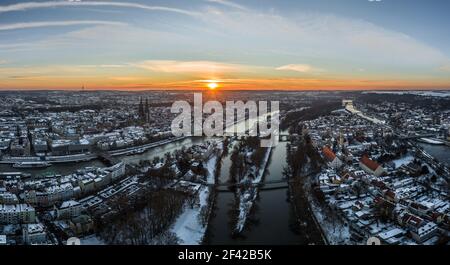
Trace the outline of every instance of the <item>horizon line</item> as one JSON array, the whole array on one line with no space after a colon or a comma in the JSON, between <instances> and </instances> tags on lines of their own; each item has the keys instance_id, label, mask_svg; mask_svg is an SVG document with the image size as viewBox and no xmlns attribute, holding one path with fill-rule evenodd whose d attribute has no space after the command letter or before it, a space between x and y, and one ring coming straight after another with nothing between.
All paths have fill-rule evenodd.
<instances>
[{"instance_id":1,"label":"horizon line","mask_svg":"<svg viewBox=\"0 0 450 265\"><path fill-rule=\"evenodd\" d=\"M359 92L382 91L441 91L450 92L450 87L448 88L367 88L369 89L364 88L352 89L353 88L345 89L316 89L312 88L308 89L225 89L215 90L214 92L218 93L225 92L243 92L247 91L252 92ZM115 92L145 92L149 91L174 92L192 92L190 91L213 92L206 88L178 89L155 88L141 89L40 89L42 88L34 89L25 88L21 89L6 89L0 88L0 93L3 92Z\"/></svg>"}]
</instances>

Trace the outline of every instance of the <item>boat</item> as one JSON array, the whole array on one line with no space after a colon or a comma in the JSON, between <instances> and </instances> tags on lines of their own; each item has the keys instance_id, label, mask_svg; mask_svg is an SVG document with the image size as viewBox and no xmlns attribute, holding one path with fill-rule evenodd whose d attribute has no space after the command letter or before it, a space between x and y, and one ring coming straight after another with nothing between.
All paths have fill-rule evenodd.
<instances>
[{"instance_id":1,"label":"boat","mask_svg":"<svg viewBox=\"0 0 450 265\"><path fill-rule=\"evenodd\" d=\"M420 142L429 144L434 145L442 145L446 144L442 141L428 138L419 138L418 141Z\"/></svg>"},{"instance_id":2,"label":"boat","mask_svg":"<svg viewBox=\"0 0 450 265\"><path fill-rule=\"evenodd\" d=\"M31 174L20 172L0 172L0 179L20 178L30 178L31 176Z\"/></svg>"},{"instance_id":3,"label":"boat","mask_svg":"<svg viewBox=\"0 0 450 265\"><path fill-rule=\"evenodd\" d=\"M141 154L145 152L145 149L143 148L138 149L136 150L137 154Z\"/></svg>"},{"instance_id":4,"label":"boat","mask_svg":"<svg viewBox=\"0 0 450 265\"><path fill-rule=\"evenodd\" d=\"M141 148L137 149L135 149L130 152L127 153L127 155L132 155L141 154L145 152L145 149Z\"/></svg>"},{"instance_id":5,"label":"boat","mask_svg":"<svg viewBox=\"0 0 450 265\"><path fill-rule=\"evenodd\" d=\"M51 166L51 164L47 162L19 162L17 163L16 163L11 167L16 168L22 168L26 169L39 168L45 168Z\"/></svg>"}]
</instances>

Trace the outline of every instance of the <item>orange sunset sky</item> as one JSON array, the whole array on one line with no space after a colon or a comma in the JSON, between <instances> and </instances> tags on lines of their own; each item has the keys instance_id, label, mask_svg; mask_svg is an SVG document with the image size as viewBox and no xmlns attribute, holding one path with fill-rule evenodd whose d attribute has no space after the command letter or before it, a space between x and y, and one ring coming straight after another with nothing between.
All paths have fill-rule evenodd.
<instances>
[{"instance_id":1,"label":"orange sunset sky","mask_svg":"<svg viewBox=\"0 0 450 265\"><path fill-rule=\"evenodd\" d=\"M278 1L260 0L230 1L223 0L161 1L29 1L6 0L0 3L0 90L59 89L109 89L132 90L161 89L206 89L213 84L215 89L226 90L232 89L285 90L450 89L450 38L448 32L450 17L444 12L450 8L448 1L436 1L432 6L426 1L382 1L378 2L362 0L337 1L311 0L296 1L282 0Z\"/></svg>"}]
</instances>

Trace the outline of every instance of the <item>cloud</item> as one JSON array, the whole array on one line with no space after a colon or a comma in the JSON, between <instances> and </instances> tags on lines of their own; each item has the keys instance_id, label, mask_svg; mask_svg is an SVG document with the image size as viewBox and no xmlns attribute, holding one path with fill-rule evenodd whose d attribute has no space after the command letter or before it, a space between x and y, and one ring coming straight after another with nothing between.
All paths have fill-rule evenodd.
<instances>
[{"instance_id":1,"label":"cloud","mask_svg":"<svg viewBox=\"0 0 450 265\"><path fill-rule=\"evenodd\" d=\"M248 78L245 82L237 85L269 86L267 78L281 78L275 82L278 87L295 87L301 79L290 81L286 77L293 77L295 73L303 73L301 77L322 77L321 71L326 71L328 78L339 78L343 80L338 86L351 85L348 78L373 78L382 76L386 78L406 80L413 76L415 80L426 79L410 73L437 74L437 69L448 62L448 57L433 46L405 34L361 20L341 16L301 11L278 14L276 10L265 11L214 7L202 1L205 6L198 8L202 15L185 23L172 16L162 16L153 23L139 17L134 18L132 25L120 26L98 25L60 34L43 35L41 39L22 37L19 44L2 40L0 47L0 57L13 61L15 65L39 65L44 55L46 64L59 65L74 62L81 64L93 63L99 69L86 69L76 76L78 81L87 75L98 75L107 80L112 73L117 73L125 83L127 75L135 77L155 78L155 83L186 78L192 79L223 78ZM45 75L57 74L61 68L52 68ZM320 82L332 88L334 83ZM23 73L18 69L15 74ZM450 69L444 66L441 70ZM358 69L366 69L364 73ZM139 23L145 20L145 25Z\"/></svg>"},{"instance_id":2,"label":"cloud","mask_svg":"<svg viewBox=\"0 0 450 265\"><path fill-rule=\"evenodd\" d=\"M450 64L445 64L439 67L440 72L441 71L446 72L450 72Z\"/></svg>"},{"instance_id":3,"label":"cloud","mask_svg":"<svg viewBox=\"0 0 450 265\"><path fill-rule=\"evenodd\" d=\"M0 65L8 63L8 61L6 60L1 60L0 58Z\"/></svg>"},{"instance_id":4,"label":"cloud","mask_svg":"<svg viewBox=\"0 0 450 265\"><path fill-rule=\"evenodd\" d=\"M143 52L151 58L185 60L200 58L207 60L231 61L265 65L282 65L297 61L302 62L313 62L320 58L320 65L326 68L328 72L338 69L349 72L358 67L369 69L397 69L419 67L426 69L437 68L445 62L446 55L433 47L404 34L381 27L365 21L320 13L298 12L292 15L280 15L275 11L238 10L217 12L213 9L206 8L199 11L203 14L191 23L182 24L170 17L161 18L161 22L137 26L138 20L128 27L110 27L102 26L85 29L62 36L49 36L44 40L12 44L8 43L0 44L1 48L12 50L39 49L53 52L54 48L81 47L85 55L99 47L105 47L100 52L106 55L109 50L113 56L122 55L121 61L128 61L127 55ZM60 58L71 57L60 53ZM37 2L30 5L55 2ZM92 2L74 2L78 3L94 3ZM333 63L335 67L328 66Z\"/></svg>"},{"instance_id":5,"label":"cloud","mask_svg":"<svg viewBox=\"0 0 450 265\"><path fill-rule=\"evenodd\" d=\"M10 12L17 11L24 11L32 9L48 8L61 7L90 7L103 6L116 7L133 8L146 10L153 11L161 11L172 12L192 16L198 15L198 13L192 11L176 8L160 6L154 6L136 3L120 2L107 2L94 1L86 2L78 1L80 2L70 1L47 1L45 2L28 2L9 5L4 6L0 6L0 13Z\"/></svg>"},{"instance_id":6,"label":"cloud","mask_svg":"<svg viewBox=\"0 0 450 265\"><path fill-rule=\"evenodd\" d=\"M186 44L186 36L162 31L157 31L131 25L94 25L69 31L62 34L57 34L46 36L40 39L27 40L26 38L18 42L0 43L0 57L6 59L16 58L18 62L22 61L26 64L32 61L39 61L43 53L47 53L47 58L57 64L64 62L74 60L74 56L79 60L82 55L87 55L92 58L99 54L103 54L115 57L121 55L119 60L125 62L130 60L128 56L130 52L135 53L140 53L145 52L147 56L162 58L171 58L170 55L179 48L180 43ZM68 49L74 49L73 53L64 52ZM149 55L148 47L152 47L152 51ZM198 38L195 42L198 46Z\"/></svg>"},{"instance_id":7,"label":"cloud","mask_svg":"<svg viewBox=\"0 0 450 265\"><path fill-rule=\"evenodd\" d=\"M138 77L128 76L113 76L115 77L110 77L111 80L125 82L136 81L142 79Z\"/></svg>"},{"instance_id":8,"label":"cloud","mask_svg":"<svg viewBox=\"0 0 450 265\"><path fill-rule=\"evenodd\" d=\"M79 65L80 68L122 68L129 67L129 65L125 64L101 64L99 65Z\"/></svg>"},{"instance_id":9,"label":"cloud","mask_svg":"<svg viewBox=\"0 0 450 265\"><path fill-rule=\"evenodd\" d=\"M0 91L2 88L15 89L26 88L30 89L35 88L46 89L81 88L80 80L90 88L94 89L147 89L151 88L166 89L180 89L203 88L206 80L195 78L189 75L179 75L175 78L166 78L161 74L154 75L146 73L120 70L114 74L101 68L95 69L86 68L86 66L68 65L53 65L44 67L37 66L8 68L0 67ZM449 85L447 80L423 80L397 79L339 78L319 78L315 77L289 78L273 76L243 76L231 75L227 77L218 77L215 81L220 82L222 89L377 89L430 88L443 88L448 89ZM200 65L223 64L221 63L200 61L182 62L182 63ZM186 73L182 66L178 73ZM246 67L237 64L237 68Z\"/></svg>"},{"instance_id":10,"label":"cloud","mask_svg":"<svg viewBox=\"0 0 450 265\"><path fill-rule=\"evenodd\" d=\"M126 25L126 23L109 21L86 20L69 20L67 21L56 21L34 22L15 23L11 24L0 24L0 31L12 30L23 29L33 28L46 27L65 26L84 25L106 25L121 26Z\"/></svg>"},{"instance_id":11,"label":"cloud","mask_svg":"<svg viewBox=\"0 0 450 265\"><path fill-rule=\"evenodd\" d=\"M241 5L230 1L224 0L205 0L205 1L213 3L215 3L230 7L243 10L247 10L247 8Z\"/></svg>"},{"instance_id":12,"label":"cloud","mask_svg":"<svg viewBox=\"0 0 450 265\"><path fill-rule=\"evenodd\" d=\"M276 68L276 70L288 71L292 71L304 73L318 72L323 70L311 66L307 64L287 64L289 65L284 65Z\"/></svg>"},{"instance_id":13,"label":"cloud","mask_svg":"<svg viewBox=\"0 0 450 265\"><path fill-rule=\"evenodd\" d=\"M300 58L320 58L328 61L353 62L378 65L388 65L392 67L406 67L423 66L427 67L438 64L447 58L444 53L430 45L403 33L379 26L363 20L315 12L300 11L292 15L279 14L275 11L265 12L240 10L233 12L224 12L218 13L211 10L202 17L205 23L209 23L209 27L228 40L223 42L227 45L234 40L233 47L240 45L239 50L244 51L259 52L264 56L269 56L262 51L272 50L276 47L276 53L292 54Z\"/></svg>"},{"instance_id":14,"label":"cloud","mask_svg":"<svg viewBox=\"0 0 450 265\"><path fill-rule=\"evenodd\" d=\"M210 73L214 72L219 73L224 73L237 72L243 70L244 66L241 65L224 63L208 61L185 61L163 60L149 60L145 61L129 64L135 67L141 68L155 72L168 73Z\"/></svg>"}]
</instances>

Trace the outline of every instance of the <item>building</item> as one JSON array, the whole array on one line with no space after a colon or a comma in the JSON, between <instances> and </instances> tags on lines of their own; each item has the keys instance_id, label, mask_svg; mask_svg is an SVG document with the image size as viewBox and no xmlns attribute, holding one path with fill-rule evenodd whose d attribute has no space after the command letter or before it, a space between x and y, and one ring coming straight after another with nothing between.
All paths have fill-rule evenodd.
<instances>
[{"instance_id":1,"label":"building","mask_svg":"<svg viewBox=\"0 0 450 265\"><path fill-rule=\"evenodd\" d=\"M36 221L35 209L31 206L27 204L22 204L8 205L0 204L0 223L5 224L13 224L28 223L32 223Z\"/></svg>"},{"instance_id":2,"label":"building","mask_svg":"<svg viewBox=\"0 0 450 265\"><path fill-rule=\"evenodd\" d=\"M375 175L376 176L380 176L384 174L386 172L384 168L382 167L376 162L370 159L367 155L363 155L360 161L359 162L359 166L365 171L369 174Z\"/></svg>"},{"instance_id":3,"label":"building","mask_svg":"<svg viewBox=\"0 0 450 265\"><path fill-rule=\"evenodd\" d=\"M35 244L43 244L47 242L47 234L46 232L43 224L38 223L36 224L28 224L23 227L22 232L22 237L24 244L32 245Z\"/></svg>"},{"instance_id":4,"label":"building","mask_svg":"<svg viewBox=\"0 0 450 265\"><path fill-rule=\"evenodd\" d=\"M85 153L90 152L92 147L89 141L83 139L74 141L73 140L69 140L63 139L65 140L53 140L50 145L51 149L52 155L58 156L69 155Z\"/></svg>"},{"instance_id":5,"label":"building","mask_svg":"<svg viewBox=\"0 0 450 265\"><path fill-rule=\"evenodd\" d=\"M55 140L51 142L50 146L52 154L53 155L55 156L68 155L70 154L69 148L71 141L69 140Z\"/></svg>"},{"instance_id":6,"label":"building","mask_svg":"<svg viewBox=\"0 0 450 265\"><path fill-rule=\"evenodd\" d=\"M82 193L87 194L91 193L95 191L95 183L94 181L95 177L93 174L89 173L88 172L88 176L89 174L93 176L88 177L90 178L84 179L80 179L78 182L78 184L80 188Z\"/></svg>"},{"instance_id":7,"label":"building","mask_svg":"<svg viewBox=\"0 0 450 265\"><path fill-rule=\"evenodd\" d=\"M28 138L19 138L12 142L10 146L10 152L11 156L29 156L30 154L30 145L28 140L26 139Z\"/></svg>"},{"instance_id":8,"label":"building","mask_svg":"<svg viewBox=\"0 0 450 265\"><path fill-rule=\"evenodd\" d=\"M11 139L5 138L7 139L3 138L0 138L0 153L1 151L5 151L9 148L11 141Z\"/></svg>"},{"instance_id":9,"label":"building","mask_svg":"<svg viewBox=\"0 0 450 265\"><path fill-rule=\"evenodd\" d=\"M382 241L383 242L390 245L397 245L400 243L400 239L406 234L406 231L402 229L398 228L394 228L387 231L381 232L378 235L378 239L379 237Z\"/></svg>"},{"instance_id":10,"label":"building","mask_svg":"<svg viewBox=\"0 0 450 265\"><path fill-rule=\"evenodd\" d=\"M46 153L48 150L48 145L46 140L44 139L33 139L33 148L35 153Z\"/></svg>"},{"instance_id":11,"label":"building","mask_svg":"<svg viewBox=\"0 0 450 265\"><path fill-rule=\"evenodd\" d=\"M416 229L411 230L411 234L414 239L416 242L421 243L422 243L428 239L429 239L437 234L438 230L438 226L433 222L427 222L427 223L423 225Z\"/></svg>"},{"instance_id":12,"label":"building","mask_svg":"<svg viewBox=\"0 0 450 265\"><path fill-rule=\"evenodd\" d=\"M72 200L67 201L63 202L59 208L56 208L56 215L57 219L72 219L70 218L76 217L80 215L82 210L82 206L79 202Z\"/></svg>"},{"instance_id":13,"label":"building","mask_svg":"<svg viewBox=\"0 0 450 265\"><path fill-rule=\"evenodd\" d=\"M93 221L90 216L86 215L81 215L79 216L74 218L70 220L69 224L71 229L75 234L76 235L82 235L86 234L91 233L94 231L94 225Z\"/></svg>"},{"instance_id":14,"label":"building","mask_svg":"<svg viewBox=\"0 0 450 265\"><path fill-rule=\"evenodd\" d=\"M328 146L324 146L322 151L323 153L323 155L329 166L335 169L336 169L342 166L342 162Z\"/></svg>"},{"instance_id":15,"label":"building","mask_svg":"<svg viewBox=\"0 0 450 265\"><path fill-rule=\"evenodd\" d=\"M105 172L108 174L106 175L110 175L112 180L116 180L114 179L124 176L126 172L125 163L121 162L111 167L106 169Z\"/></svg>"},{"instance_id":16,"label":"building","mask_svg":"<svg viewBox=\"0 0 450 265\"><path fill-rule=\"evenodd\" d=\"M28 191L24 193L25 202L33 205L46 206L50 206L55 204L59 202L71 199L74 195L74 187L69 183L62 184L48 187L43 192L34 190Z\"/></svg>"},{"instance_id":17,"label":"building","mask_svg":"<svg viewBox=\"0 0 450 265\"><path fill-rule=\"evenodd\" d=\"M19 202L19 201L16 195L12 193L8 192L1 192L0 195L0 204L18 204Z\"/></svg>"}]
</instances>

